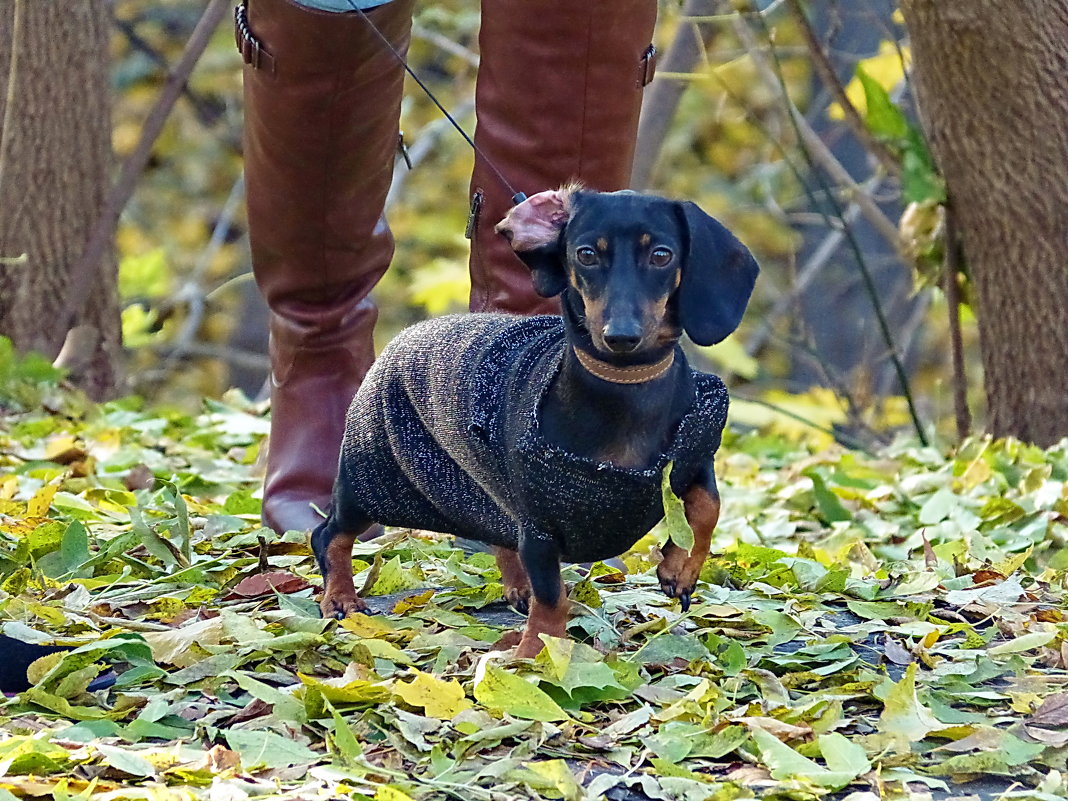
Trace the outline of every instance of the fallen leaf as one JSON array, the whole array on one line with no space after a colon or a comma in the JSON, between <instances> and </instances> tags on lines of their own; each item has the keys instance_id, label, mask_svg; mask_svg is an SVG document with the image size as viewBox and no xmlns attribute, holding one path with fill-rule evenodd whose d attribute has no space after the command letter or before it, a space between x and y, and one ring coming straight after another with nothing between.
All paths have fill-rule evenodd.
<instances>
[{"instance_id":1,"label":"fallen leaf","mask_svg":"<svg viewBox=\"0 0 1068 801\"><path fill-rule=\"evenodd\" d=\"M268 573L259 573L247 577L234 586L225 600L230 600L271 595L276 592L282 594L292 594L313 586L300 576L284 571L276 571Z\"/></svg>"}]
</instances>

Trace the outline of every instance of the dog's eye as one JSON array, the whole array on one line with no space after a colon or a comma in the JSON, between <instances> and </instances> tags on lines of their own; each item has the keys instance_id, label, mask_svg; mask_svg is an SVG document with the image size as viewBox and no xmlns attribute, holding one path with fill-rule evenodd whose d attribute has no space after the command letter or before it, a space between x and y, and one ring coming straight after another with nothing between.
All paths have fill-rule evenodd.
<instances>
[{"instance_id":1,"label":"dog's eye","mask_svg":"<svg viewBox=\"0 0 1068 801\"><path fill-rule=\"evenodd\" d=\"M665 247L656 247L651 253L649 259L651 265L655 267L663 267L668 265L673 259L674 255L671 250Z\"/></svg>"},{"instance_id":2,"label":"dog's eye","mask_svg":"<svg viewBox=\"0 0 1068 801\"><path fill-rule=\"evenodd\" d=\"M590 266L596 264L598 260L598 256L596 252L592 247L586 246L581 246L576 251L576 258L581 265Z\"/></svg>"}]
</instances>

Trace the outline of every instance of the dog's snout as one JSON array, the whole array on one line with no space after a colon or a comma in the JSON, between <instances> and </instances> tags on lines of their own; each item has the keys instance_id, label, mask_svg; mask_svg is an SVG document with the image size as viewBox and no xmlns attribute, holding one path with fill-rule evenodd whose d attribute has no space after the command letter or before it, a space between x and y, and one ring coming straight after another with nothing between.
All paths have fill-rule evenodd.
<instances>
[{"instance_id":1,"label":"dog's snout","mask_svg":"<svg viewBox=\"0 0 1068 801\"><path fill-rule=\"evenodd\" d=\"M614 352L623 353L631 352L637 349L641 342L643 333L640 325L637 321L619 322L612 321L603 328L603 338L607 347Z\"/></svg>"}]
</instances>

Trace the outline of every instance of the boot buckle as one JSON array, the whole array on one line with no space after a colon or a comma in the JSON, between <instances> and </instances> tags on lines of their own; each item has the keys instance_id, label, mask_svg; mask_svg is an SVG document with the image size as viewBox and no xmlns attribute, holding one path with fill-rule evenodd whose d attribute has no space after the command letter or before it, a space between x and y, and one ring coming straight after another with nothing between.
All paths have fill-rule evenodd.
<instances>
[{"instance_id":1,"label":"boot buckle","mask_svg":"<svg viewBox=\"0 0 1068 801\"><path fill-rule=\"evenodd\" d=\"M642 56L640 70L640 86L644 87L651 83L655 75L657 63L657 50L654 44L650 44Z\"/></svg>"},{"instance_id":2,"label":"boot buckle","mask_svg":"<svg viewBox=\"0 0 1068 801\"><path fill-rule=\"evenodd\" d=\"M235 27L235 42L244 62L254 69L258 70L266 68L272 74L276 71L273 57L264 49L252 33L248 23L247 7L246 2L242 2L234 9Z\"/></svg>"}]
</instances>

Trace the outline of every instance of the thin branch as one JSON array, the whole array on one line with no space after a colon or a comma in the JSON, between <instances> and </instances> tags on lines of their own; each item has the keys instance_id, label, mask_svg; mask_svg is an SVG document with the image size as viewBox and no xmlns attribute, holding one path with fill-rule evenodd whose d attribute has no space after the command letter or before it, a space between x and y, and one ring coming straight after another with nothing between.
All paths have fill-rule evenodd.
<instances>
[{"instance_id":1,"label":"thin branch","mask_svg":"<svg viewBox=\"0 0 1068 801\"><path fill-rule=\"evenodd\" d=\"M451 55L458 57L472 67L477 68L480 60L478 54L438 32L424 27L416 23L412 27L411 34L413 38L421 39Z\"/></svg>"},{"instance_id":2,"label":"thin branch","mask_svg":"<svg viewBox=\"0 0 1068 801\"><path fill-rule=\"evenodd\" d=\"M112 243L119 218L135 189L139 178L150 158L152 150L185 84L206 47L214 31L229 11L229 0L210 0L190 37L179 61L162 88L159 98L144 124L138 145L124 163L119 179L110 192L92 229L83 255L71 270L65 304L53 329L56 340L51 345L56 351L69 330L80 316L105 254Z\"/></svg>"},{"instance_id":3,"label":"thin branch","mask_svg":"<svg viewBox=\"0 0 1068 801\"><path fill-rule=\"evenodd\" d=\"M807 44L816 70L821 80L830 90L843 111L847 123L854 134L887 172L896 177L901 177L901 168L891 151L871 133L847 94L802 7L800 0L786 0Z\"/></svg>"},{"instance_id":4,"label":"thin branch","mask_svg":"<svg viewBox=\"0 0 1068 801\"><path fill-rule=\"evenodd\" d=\"M837 184L846 189L849 195L860 207L862 213L879 233L897 252L901 251L900 235L897 226L889 220L871 197L858 185L845 167L840 163L793 102L783 86L780 93L804 150ZM767 56L758 45L743 14L735 18L735 27L740 40L749 48L753 63L768 87L778 89L781 82ZM763 16L755 13L753 16L766 26ZM773 47L771 62L777 64L777 57Z\"/></svg>"},{"instance_id":5,"label":"thin branch","mask_svg":"<svg viewBox=\"0 0 1068 801\"><path fill-rule=\"evenodd\" d=\"M694 21L700 14L713 11L717 0L686 0L682 9L678 27L671 44L658 66L660 80L654 81L647 91L643 101L637 135L631 182L633 188L640 190L649 188L654 170L688 81L662 80L664 73L672 75L690 74L702 57L707 63L707 49L720 29L715 24Z\"/></svg>"},{"instance_id":6,"label":"thin branch","mask_svg":"<svg viewBox=\"0 0 1068 801\"><path fill-rule=\"evenodd\" d=\"M946 296L951 346L953 374L953 392L957 436L961 441L970 435L972 423L967 397L967 378L964 358L960 316L961 296L958 281L961 270L961 256L956 226L955 214L952 206L946 206L945 245L944 291Z\"/></svg>"},{"instance_id":7,"label":"thin branch","mask_svg":"<svg viewBox=\"0 0 1068 801\"><path fill-rule=\"evenodd\" d=\"M188 312L180 331L174 340L174 346L161 369L167 370L183 359L194 340L206 312L209 293L203 288L204 278L212 262L225 242L232 227L233 219L243 198L245 174L241 173L235 181L214 228L209 242L202 252L194 268L180 289L166 303L170 306L188 305Z\"/></svg>"},{"instance_id":8,"label":"thin branch","mask_svg":"<svg viewBox=\"0 0 1068 801\"><path fill-rule=\"evenodd\" d=\"M770 74L772 86L777 88L790 112L790 118L803 145L802 151L812 168L814 177L819 181L839 218L843 218L843 210L817 167L817 162L833 176L836 171L844 176L844 182L852 183L852 178L808 124L789 97L787 87L775 49L771 47L771 65L766 62L764 54L753 49L753 61L766 80ZM877 288L859 245L851 230L846 228L846 236L859 268L862 280L873 306L877 321L909 410L917 436L923 446L928 446L928 441L918 414L907 373L897 349ZM878 228L882 227L869 215L869 206L874 209L880 219L893 230L892 238L888 239L900 253L901 245L897 227L890 223L866 193L860 191L852 195L869 220ZM749 43L754 40L746 19L740 15L736 24L741 41ZM771 42L771 33L763 16L756 14L765 36Z\"/></svg>"},{"instance_id":9,"label":"thin branch","mask_svg":"<svg viewBox=\"0 0 1068 801\"><path fill-rule=\"evenodd\" d=\"M832 227L808 259L797 272L796 280L789 292L782 296L768 313L764 315L761 326L750 338L745 347L746 354L753 356L764 346L770 336L778 319L787 314L797 300L831 259L845 239L844 228ZM855 202L844 211L843 220L846 226L851 225L859 214L859 206Z\"/></svg>"},{"instance_id":10,"label":"thin branch","mask_svg":"<svg viewBox=\"0 0 1068 801\"><path fill-rule=\"evenodd\" d=\"M162 54L138 33L134 24L128 21L114 18L112 23L124 36L133 49L144 54L151 61L163 70L167 70L168 66L166 59ZM203 126L210 127L220 118L220 110L217 103L213 103L211 98L203 96L187 85L183 85L182 92L193 108L195 114ZM234 150L239 151L234 143L227 140L226 144Z\"/></svg>"}]
</instances>

